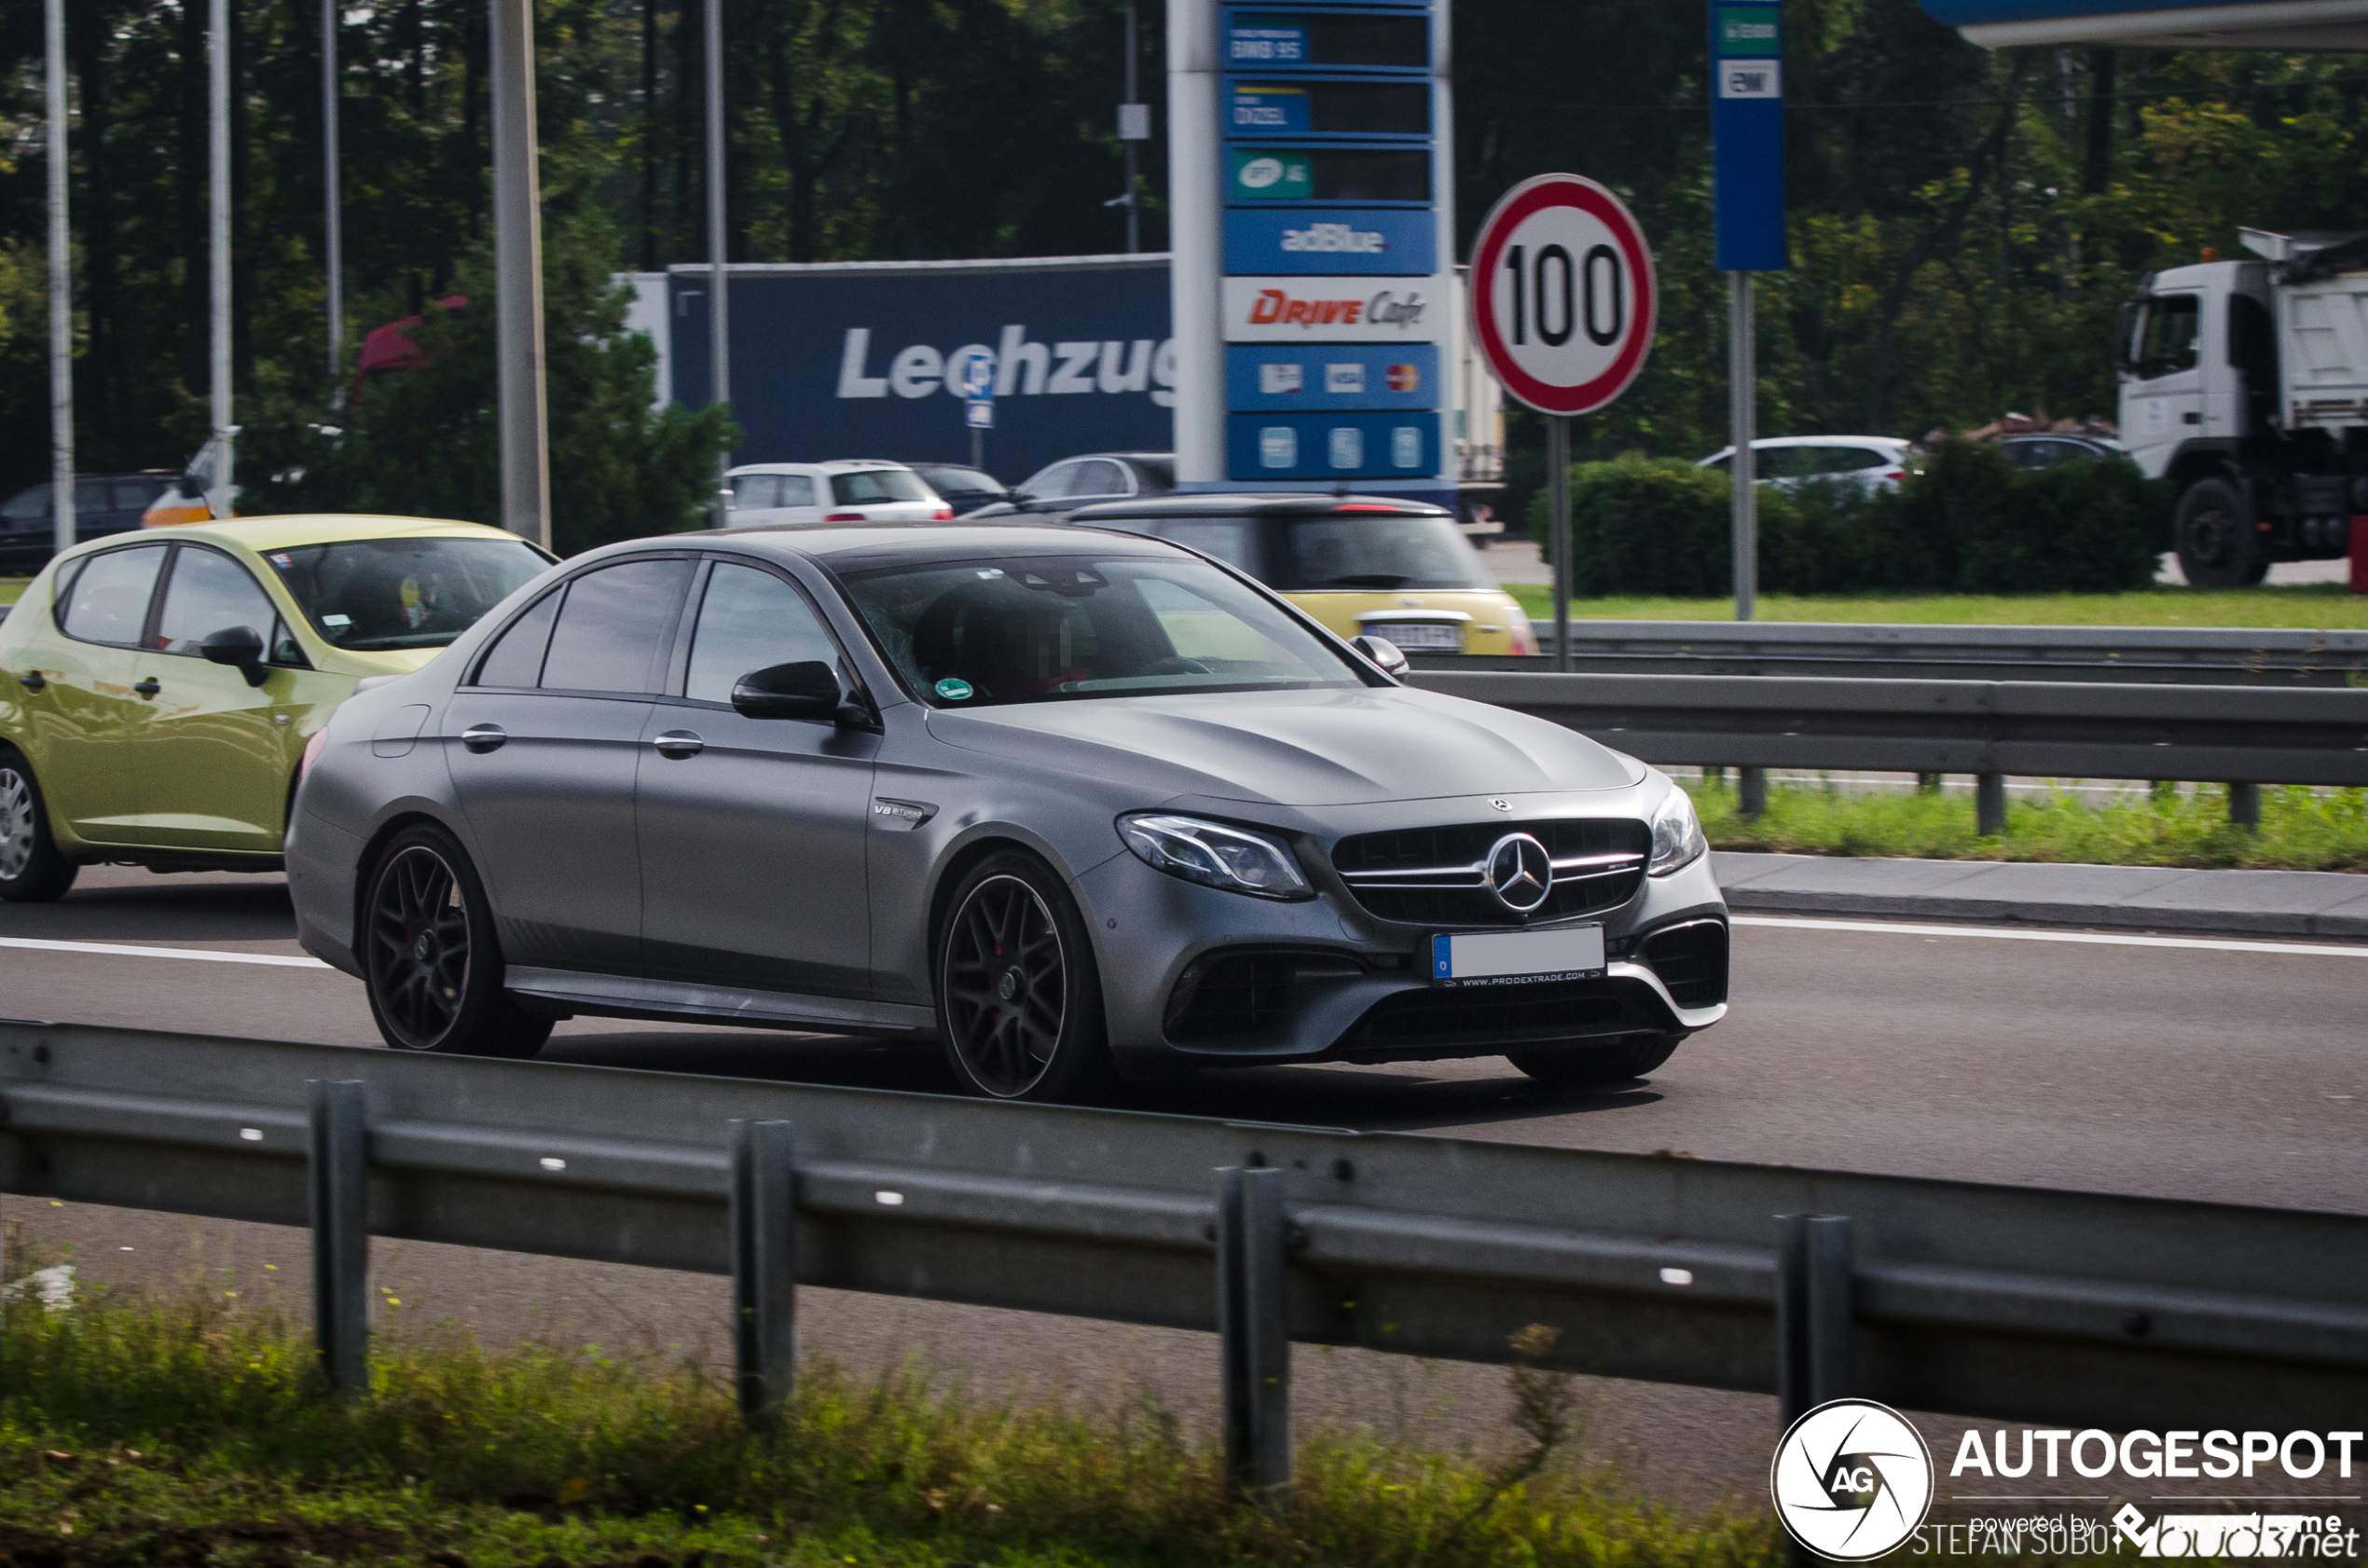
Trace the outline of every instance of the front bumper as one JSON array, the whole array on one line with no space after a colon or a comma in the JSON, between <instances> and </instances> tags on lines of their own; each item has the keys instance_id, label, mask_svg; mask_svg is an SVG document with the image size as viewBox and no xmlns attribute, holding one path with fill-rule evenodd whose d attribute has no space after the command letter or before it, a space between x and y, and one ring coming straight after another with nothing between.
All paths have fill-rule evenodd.
<instances>
[{"instance_id":1,"label":"front bumper","mask_svg":"<svg viewBox=\"0 0 2368 1568\"><path fill-rule=\"evenodd\" d=\"M1690 1033L1716 1023L1726 1014L1727 910L1705 856L1666 878L1645 878L1626 903L1556 925L1601 924L1609 960L1601 979L1467 990L1433 988L1425 963L1432 926L1378 920L1336 889L1298 904L1269 901L1184 883L1122 854L1079 877L1075 887L1096 941L1111 1047L1122 1070L1150 1076L1183 1064L1208 1066L1335 1060L1373 1062L1479 1056L1642 1034Z\"/></svg>"}]
</instances>

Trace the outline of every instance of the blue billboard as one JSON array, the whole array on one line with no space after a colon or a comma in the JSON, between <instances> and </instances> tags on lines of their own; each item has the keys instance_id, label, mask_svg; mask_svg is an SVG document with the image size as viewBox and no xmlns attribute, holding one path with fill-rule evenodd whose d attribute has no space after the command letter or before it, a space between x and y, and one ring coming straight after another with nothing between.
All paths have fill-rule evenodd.
<instances>
[{"instance_id":1,"label":"blue billboard","mask_svg":"<svg viewBox=\"0 0 2368 1568\"><path fill-rule=\"evenodd\" d=\"M1228 345L1226 360L1228 406L1233 410L1262 412L1321 411L1376 408L1415 410L1436 408L1441 402L1439 351L1436 344L1373 345L1346 343L1305 344Z\"/></svg>"},{"instance_id":2,"label":"blue billboard","mask_svg":"<svg viewBox=\"0 0 2368 1568\"><path fill-rule=\"evenodd\" d=\"M733 266L729 273L731 405L744 434L735 463L859 458L968 462L971 446L958 369L967 356L983 351L994 359L995 426L984 435L984 466L1010 484L1061 458L1096 450L1171 450L1174 369L1167 259L1121 256L1032 261ZM669 392L693 410L709 401L709 269L685 266L668 274L666 304Z\"/></svg>"},{"instance_id":3,"label":"blue billboard","mask_svg":"<svg viewBox=\"0 0 2368 1568\"><path fill-rule=\"evenodd\" d=\"M1228 275L1430 275L1437 271L1437 221L1429 209L1335 209L1272 210L1236 208L1225 212L1224 261Z\"/></svg>"},{"instance_id":4,"label":"blue billboard","mask_svg":"<svg viewBox=\"0 0 2368 1568\"><path fill-rule=\"evenodd\" d=\"M1431 411L1405 413L1234 414L1228 415L1228 466L1232 477L1242 480L1418 479L1439 472L1439 416Z\"/></svg>"}]
</instances>

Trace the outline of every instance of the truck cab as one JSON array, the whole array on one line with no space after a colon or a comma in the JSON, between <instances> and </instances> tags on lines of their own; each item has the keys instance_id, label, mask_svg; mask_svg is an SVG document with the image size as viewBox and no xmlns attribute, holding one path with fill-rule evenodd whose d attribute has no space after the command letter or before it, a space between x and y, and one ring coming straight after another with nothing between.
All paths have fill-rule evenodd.
<instances>
[{"instance_id":1,"label":"truck cab","mask_svg":"<svg viewBox=\"0 0 2368 1568\"><path fill-rule=\"evenodd\" d=\"M2349 552L2349 516L2368 511L2368 236L2280 235L2248 229L2241 234L2258 260L2205 263L2152 273L2120 314L2118 353L2121 437L2141 470L2176 486L2175 535L2182 569L2191 585L2220 587L2257 584L2274 562L2341 557Z\"/></svg>"}]
</instances>

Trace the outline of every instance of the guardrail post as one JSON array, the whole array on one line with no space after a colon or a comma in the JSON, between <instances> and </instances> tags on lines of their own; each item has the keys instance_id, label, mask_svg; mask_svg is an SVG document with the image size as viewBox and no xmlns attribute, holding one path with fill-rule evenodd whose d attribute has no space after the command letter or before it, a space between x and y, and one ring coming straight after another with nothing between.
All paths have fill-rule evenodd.
<instances>
[{"instance_id":1,"label":"guardrail post","mask_svg":"<svg viewBox=\"0 0 2368 1568\"><path fill-rule=\"evenodd\" d=\"M368 1300L367 1145L365 1085L358 1080L315 1080L309 1081L309 1183L313 1269L315 1337L322 1369L332 1389L342 1396L368 1392Z\"/></svg>"},{"instance_id":2,"label":"guardrail post","mask_svg":"<svg viewBox=\"0 0 2368 1568\"><path fill-rule=\"evenodd\" d=\"M1996 773L1976 774L1977 834L1984 837L2003 836L2007 829L2005 779L2003 775Z\"/></svg>"},{"instance_id":3,"label":"guardrail post","mask_svg":"<svg viewBox=\"0 0 2368 1568\"><path fill-rule=\"evenodd\" d=\"M1231 1482L1266 1506L1278 1509L1288 1503L1292 1460L1289 1398L1289 1347L1285 1320L1286 1224L1283 1171L1267 1167L1221 1167L1217 1231L1218 1311L1226 1466Z\"/></svg>"},{"instance_id":4,"label":"guardrail post","mask_svg":"<svg viewBox=\"0 0 2368 1568\"><path fill-rule=\"evenodd\" d=\"M795 1185L791 1122L734 1121L732 1124L731 1252L737 1382L740 1410L750 1426L770 1429L793 1389L795 1364Z\"/></svg>"},{"instance_id":5,"label":"guardrail post","mask_svg":"<svg viewBox=\"0 0 2368 1568\"><path fill-rule=\"evenodd\" d=\"M2228 786L2228 815L2231 825L2247 831L2257 832L2260 826L2261 811L2260 785L2254 782L2230 782Z\"/></svg>"},{"instance_id":6,"label":"guardrail post","mask_svg":"<svg viewBox=\"0 0 2368 1568\"><path fill-rule=\"evenodd\" d=\"M1786 1427L1816 1406L1849 1395L1854 1318L1852 1293L1852 1222L1847 1217L1779 1216L1777 1289L1777 1356L1781 1422Z\"/></svg>"},{"instance_id":7,"label":"guardrail post","mask_svg":"<svg viewBox=\"0 0 2368 1568\"><path fill-rule=\"evenodd\" d=\"M1767 785L1766 769L1758 767L1743 766L1738 768L1738 813L1744 818L1755 818L1764 813L1767 804Z\"/></svg>"}]
</instances>

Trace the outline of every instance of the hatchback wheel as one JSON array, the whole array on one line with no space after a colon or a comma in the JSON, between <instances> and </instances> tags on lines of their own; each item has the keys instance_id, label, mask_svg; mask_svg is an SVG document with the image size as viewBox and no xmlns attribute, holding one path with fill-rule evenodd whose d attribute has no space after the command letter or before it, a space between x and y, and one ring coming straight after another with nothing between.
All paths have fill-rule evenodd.
<instances>
[{"instance_id":1,"label":"hatchback wheel","mask_svg":"<svg viewBox=\"0 0 2368 1568\"><path fill-rule=\"evenodd\" d=\"M365 901L363 939L367 994L375 1020L388 1046L404 1050L508 1057L531 1056L548 1038L554 1023L519 1010L502 989L503 965L489 902L474 869L455 840L440 828L423 825L406 830L384 849L371 874Z\"/></svg>"},{"instance_id":2,"label":"hatchback wheel","mask_svg":"<svg viewBox=\"0 0 2368 1568\"><path fill-rule=\"evenodd\" d=\"M1639 1078L1664 1064L1686 1037L1682 1034L1634 1036L1602 1044L1575 1046L1553 1050L1508 1053L1508 1059L1520 1071L1551 1088L1575 1088L1599 1086Z\"/></svg>"},{"instance_id":3,"label":"hatchback wheel","mask_svg":"<svg viewBox=\"0 0 2368 1568\"><path fill-rule=\"evenodd\" d=\"M1059 879L1035 857L1014 852L993 856L970 872L957 889L938 944L938 1013L951 1066L967 1091L990 1098L1061 1101L1103 1084L1111 1075L1098 972L1082 920Z\"/></svg>"},{"instance_id":4,"label":"hatchback wheel","mask_svg":"<svg viewBox=\"0 0 2368 1568\"><path fill-rule=\"evenodd\" d=\"M18 902L53 902L70 890L79 868L58 850L49 829L46 805L29 765L11 749L0 748L0 901Z\"/></svg>"}]
</instances>

